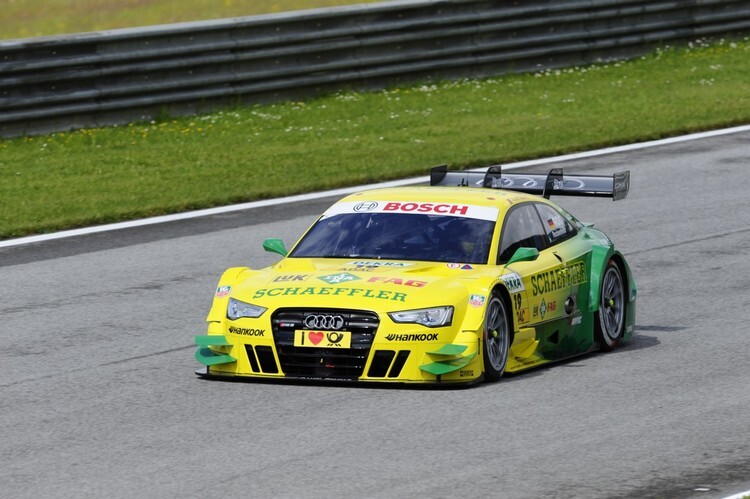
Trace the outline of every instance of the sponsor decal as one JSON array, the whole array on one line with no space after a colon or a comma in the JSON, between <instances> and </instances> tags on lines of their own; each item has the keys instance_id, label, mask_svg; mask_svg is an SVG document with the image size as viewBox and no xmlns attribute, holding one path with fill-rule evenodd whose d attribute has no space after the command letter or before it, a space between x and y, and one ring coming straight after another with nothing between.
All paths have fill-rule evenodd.
<instances>
[{"instance_id":1,"label":"sponsor decal","mask_svg":"<svg viewBox=\"0 0 750 499\"><path fill-rule=\"evenodd\" d=\"M318 279L322 280L329 284L337 284L350 281L359 280L360 278L352 274L346 272L342 272L337 274L327 275L318 277Z\"/></svg>"},{"instance_id":2,"label":"sponsor decal","mask_svg":"<svg viewBox=\"0 0 750 499\"><path fill-rule=\"evenodd\" d=\"M582 321L582 316L578 316L576 317L572 317L570 321L570 325L573 326L580 325Z\"/></svg>"},{"instance_id":3,"label":"sponsor decal","mask_svg":"<svg viewBox=\"0 0 750 499\"><path fill-rule=\"evenodd\" d=\"M551 218L550 217L547 221L547 224L550 230L554 230L556 227L555 221Z\"/></svg>"},{"instance_id":4,"label":"sponsor decal","mask_svg":"<svg viewBox=\"0 0 750 499\"><path fill-rule=\"evenodd\" d=\"M517 312L518 322L520 323L524 323L528 322L529 318L528 317L528 309L526 308L522 308L524 309L519 309Z\"/></svg>"},{"instance_id":5,"label":"sponsor decal","mask_svg":"<svg viewBox=\"0 0 750 499\"><path fill-rule=\"evenodd\" d=\"M499 277L504 282L506 287L511 294L514 294L525 290L524 284L522 279L519 274L514 272Z\"/></svg>"},{"instance_id":6,"label":"sponsor decal","mask_svg":"<svg viewBox=\"0 0 750 499\"><path fill-rule=\"evenodd\" d=\"M367 282L376 282L386 284L392 284L408 286L415 287L423 287L429 284L425 281L413 280L405 280L400 278L382 277L375 276L370 278L369 278Z\"/></svg>"},{"instance_id":7,"label":"sponsor decal","mask_svg":"<svg viewBox=\"0 0 750 499\"><path fill-rule=\"evenodd\" d=\"M379 206L377 202L372 201L370 202L362 202L358 203L353 207L353 211L358 212L367 212L371 211L376 210Z\"/></svg>"},{"instance_id":8,"label":"sponsor decal","mask_svg":"<svg viewBox=\"0 0 750 499\"><path fill-rule=\"evenodd\" d=\"M336 348L350 348L351 344L351 332L347 331L327 331L305 330L295 330L294 347L301 347Z\"/></svg>"},{"instance_id":9,"label":"sponsor decal","mask_svg":"<svg viewBox=\"0 0 750 499\"><path fill-rule=\"evenodd\" d=\"M472 306L476 308L481 307L484 305L486 297L483 295L473 294L471 295L470 295L468 303Z\"/></svg>"},{"instance_id":10,"label":"sponsor decal","mask_svg":"<svg viewBox=\"0 0 750 499\"><path fill-rule=\"evenodd\" d=\"M443 215L497 221L498 209L494 207L463 204L423 202L383 201L355 201L338 203L332 206L324 213L322 218L326 218L334 215L352 213L418 213L436 215Z\"/></svg>"},{"instance_id":11,"label":"sponsor decal","mask_svg":"<svg viewBox=\"0 0 750 499\"><path fill-rule=\"evenodd\" d=\"M263 329L258 329L242 328L231 326L229 328L229 332L233 334L249 336L257 336L261 337L264 336L265 330Z\"/></svg>"},{"instance_id":12,"label":"sponsor decal","mask_svg":"<svg viewBox=\"0 0 750 499\"><path fill-rule=\"evenodd\" d=\"M407 203L397 202L388 202L382 210L387 211L417 212L424 213L449 214L453 215L457 214L462 215L467 215L469 207L468 205L445 204L405 202Z\"/></svg>"},{"instance_id":13,"label":"sponsor decal","mask_svg":"<svg viewBox=\"0 0 750 499\"><path fill-rule=\"evenodd\" d=\"M474 268L469 264L453 263L452 263L447 263L446 265L448 268L455 269L470 270Z\"/></svg>"},{"instance_id":14,"label":"sponsor decal","mask_svg":"<svg viewBox=\"0 0 750 499\"><path fill-rule=\"evenodd\" d=\"M587 279L584 262L580 261L569 264L562 268L555 269L530 276L533 292L533 296L544 294L574 286L587 282Z\"/></svg>"},{"instance_id":15,"label":"sponsor decal","mask_svg":"<svg viewBox=\"0 0 750 499\"><path fill-rule=\"evenodd\" d=\"M264 288L256 290L252 299L258 299L264 297L295 296L314 296L323 295L347 297L353 297L405 302L409 294L385 290L378 290L344 287L288 287Z\"/></svg>"},{"instance_id":16,"label":"sponsor decal","mask_svg":"<svg viewBox=\"0 0 750 499\"><path fill-rule=\"evenodd\" d=\"M474 370L472 369L467 369L463 370L460 370L459 372L459 376L462 377L474 377Z\"/></svg>"},{"instance_id":17,"label":"sponsor decal","mask_svg":"<svg viewBox=\"0 0 750 499\"><path fill-rule=\"evenodd\" d=\"M380 267L342 267L337 270L339 270L343 272L373 272L377 271Z\"/></svg>"},{"instance_id":18,"label":"sponsor decal","mask_svg":"<svg viewBox=\"0 0 750 499\"><path fill-rule=\"evenodd\" d=\"M552 301L548 303L545 302L544 297L541 303L538 308L538 311L541 318L544 319L545 314L548 312L556 312L556 301Z\"/></svg>"},{"instance_id":19,"label":"sponsor decal","mask_svg":"<svg viewBox=\"0 0 750 499\"><path fill-rule=\"evenodd\" d=\"M388 341L433 341L438 339L438 333L417 333L415 334L390 334L384 337Z\"/></svg>"},{"instance_id":20,"label":"sponsor decal","mask_svg":"<svg viewBox=\"0 0 750 499\"><path fill-rule=\"evenodd\" d=\"M387 267L400 268L412 266L414 264L402 262L372 261L354 261L345 265L352 265L358 268L372 268Z\"/></svg>"},{"instance_id":21,"label":"sponsor decal","mask_svg":"<svg viewBox=\"0 0 750 499\"><path fill-rule=\"evenodd\" d=\"M273 278L270 282L293 282L304 281L308 279L311 275L300 274L296 275L280 275Z\"/></svg>"},{"instance_id":22,"label":"sponsor decal","mask_svg":"<svg viewBox=\"0 0 750 499\"><path fill-rule=\"evenodd\" d=\"M218 286L215 295L218 298L223 298L229 295L231 290L231 286Z\"/></svg>"},{"instance_id":23,"label":"sponsor decal","mask_svg":"<svg viewBox=\"0 0 750 499\"><path fill-rule=\"evenodd\" d=\"M519 323L523 323L528 321L528 308L523 306L523 296L517 293L512 295L513 303L515 307L517 315L518 321Z\"/></svg>"}]
</instances>

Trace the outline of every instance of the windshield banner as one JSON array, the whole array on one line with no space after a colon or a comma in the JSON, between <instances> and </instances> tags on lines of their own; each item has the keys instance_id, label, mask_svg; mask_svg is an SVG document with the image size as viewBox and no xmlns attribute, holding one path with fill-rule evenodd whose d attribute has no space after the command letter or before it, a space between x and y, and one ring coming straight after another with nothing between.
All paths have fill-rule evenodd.
<instances>
[{"instance_id":1,"label":"windshield banner","mask_svg":"<svg viewBox=\"0 0 750 499\"><path fill-rule=\"evenodd\" d=\"M334 204L331 208L324 213L323 218L339 214L358 213L381 213L414 214L443 215L492 221L496 221L498 216L498 209L493 207L464 204L420 202L396 201L362 201L360 202L346 202Z\"/></svg>"}]
</instances>

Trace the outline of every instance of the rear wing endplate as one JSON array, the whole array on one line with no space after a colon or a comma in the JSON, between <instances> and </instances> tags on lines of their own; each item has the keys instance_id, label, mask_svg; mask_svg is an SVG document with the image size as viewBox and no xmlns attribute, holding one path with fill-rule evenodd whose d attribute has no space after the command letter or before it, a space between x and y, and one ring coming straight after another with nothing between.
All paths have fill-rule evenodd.
<instances>
[{"instance_id":1,"label":"rear wing endplate","mask_svg":"<svg viewBox=\"0 0 750 499\"><path fill-rule=\"evenodd\" d=\"M606 197L611 198L615 201L626 198L629 190L630 171L621 172L610 176L592 175L563 175L563 168L553 168L548 174L528 173L503 173L501 166L497 165L490 166L486 172L456 171L448 171L447 166L443 165L431 169L430 180L430 186L456 186L479 187L512 190L532 194L541 195L548 200L551 195L562 196L573 196Z\"/></svg>"}]
</instances>

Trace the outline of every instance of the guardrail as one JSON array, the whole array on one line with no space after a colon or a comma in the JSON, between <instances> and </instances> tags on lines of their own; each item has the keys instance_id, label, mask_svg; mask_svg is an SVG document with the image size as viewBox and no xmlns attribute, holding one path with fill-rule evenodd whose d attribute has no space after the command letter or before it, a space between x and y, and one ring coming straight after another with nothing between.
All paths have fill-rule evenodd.
<instances>
[{"instance_id":1,"label":"guardrail","mask_svg":"<svg viewBox=\"0 0 750 499\"><path fill-rule=\"evenodd\" d=\"M260 16L51 37L0 41L0 136L8 137L123 123L166 115L186 115L237 103L265 102L313 95L345 88L372 89L422 80L485 76L584 64L633 57L652 49L654 45L750 31L750 0L535 0L513 1L422 0L379 3Z\"/></svg>"}]
</instances>

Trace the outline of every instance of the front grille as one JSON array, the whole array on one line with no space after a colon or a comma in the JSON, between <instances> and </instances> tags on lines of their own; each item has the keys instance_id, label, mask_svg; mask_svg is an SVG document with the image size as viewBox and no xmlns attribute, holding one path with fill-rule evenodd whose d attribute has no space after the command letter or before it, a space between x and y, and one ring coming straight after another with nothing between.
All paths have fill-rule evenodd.
<instances>
[{"instance_id":1,"label":"front grille","mask_svg":"<svg viewBox=\"0 0 750 499\"><path fill-rule=\"evenodd\" d=\"M272 316L271 320L274 340L282 371L288 376L295 377L354 379L362 376L373 339L379 325L379 317L375 313L367 311L336 309L279 309ZM352 332L350 348L328 348L294 347L294 330L309 329L304 324L305 318L310 315L335 315L344 318L344 325L337 329Z\"/></svg>"}]
</instances>

